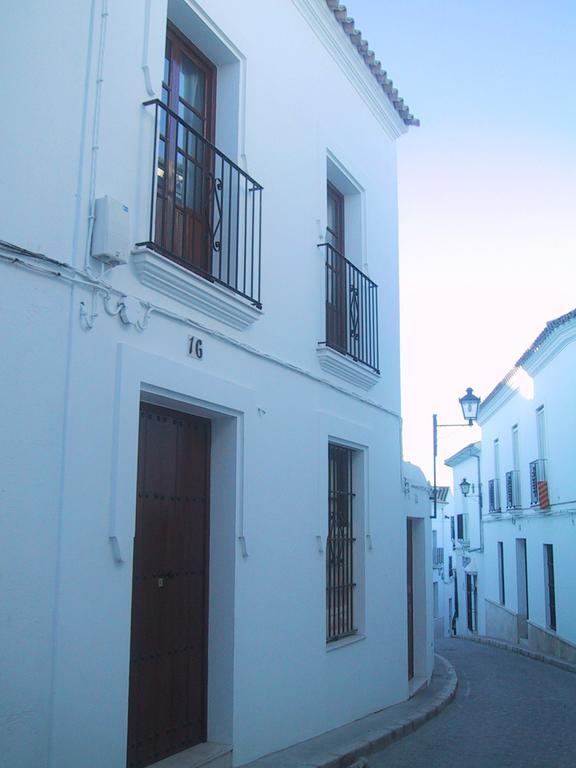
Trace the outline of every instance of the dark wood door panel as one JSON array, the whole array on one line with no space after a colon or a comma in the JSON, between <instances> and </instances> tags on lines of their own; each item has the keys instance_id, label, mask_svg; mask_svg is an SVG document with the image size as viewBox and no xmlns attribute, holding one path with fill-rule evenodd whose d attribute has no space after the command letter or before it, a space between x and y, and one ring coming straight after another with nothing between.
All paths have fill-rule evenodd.
<instances>
[{"instance_id":1,"label":"dark wood door panel","mask_svg":"<svg viewBox=\"0 0 576 768\"><path fill-rule=\"evenodd\" d=\"M128 742L128 765L139 768L206 740L207 589L208 585L209 473L210 421L142 403L140 421L136 522L134 550Z\"/></svg>"}]
</instances>

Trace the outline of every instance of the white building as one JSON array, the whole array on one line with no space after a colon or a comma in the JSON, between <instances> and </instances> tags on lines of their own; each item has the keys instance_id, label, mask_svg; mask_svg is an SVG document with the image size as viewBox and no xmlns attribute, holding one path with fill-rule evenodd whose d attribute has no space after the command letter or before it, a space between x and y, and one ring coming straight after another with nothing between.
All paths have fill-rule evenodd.
<instances>
[{"instance_id":1,"label":"white building","mask_svg":"<svg viewBox=\"0 0 576 768\"><path fill-rule=\"evenodd\" d=\"M454 522L454 499L451 489L446 486L437 486L437 506L436 517L432 516L431 521L432 549L432 574L434 637L438 639L451 635L455 608L454 592L455 584L455 560L452 533Z\"/></svg>"},{"instance_id":2,"label":"white building","mask_svg":"<svg viewBox=\"0 0 576 768\"><path fill-rule=\"evenodd\" d=\"M479 423L482 427L482 477L484 492L484 565L486 634L514 642L523 642L534 649L576 662L576 570L574 556L576 549L576 475L573 468L573 458L576 451L576 412L573 395L576 384L576 314L575 310L550 322L507 375L480 405Z\"/></svg>"},{"instance_id":3,"label":"white building","mask_svg":"<svg viewBox=\"0 0 576 768\"><path fill-rule=\"evenodd\" d=\"M404 505L406 517L407 591L408 671L411 694L428 682L434 662L434 589L429 575L432 563L430 508L430 488L422 471L416 466L408 462L403 462Z\"/></svg>"},{"instance_id":4,"label":"white building","mask_svg":"<svg viewBox=\"0 0 576 768\"><path fill-rule=\"evenodd\" d=\"M2 70L0 232L3 436L0 455L2 569L0 735L3 762L15 768L125 768L143 766L204 741L219 743L236 766L405 699L409 695L406 581L406 528L401 471L395 142L414 120L347 14L334 0L285 0L232 4L226 0L143 0L62 2L6 5L0 27ZM430 656L418 668L430 674Z\"/></svg>"},{"instance_id":5,"label":"white building","mask_svg":"<svg viewBox=\"0 0 576 768\"><path fill-rule=\"evenodd\" d=\"M454 495L450 522L453 547L454 609L451 625L458 635L484 634L483 595L482 567L483 553L483 526L481 522L482 511L481 448L480 443L471 443L446 460L445 464L453 470Z\"/></svg>"}]
</instances>

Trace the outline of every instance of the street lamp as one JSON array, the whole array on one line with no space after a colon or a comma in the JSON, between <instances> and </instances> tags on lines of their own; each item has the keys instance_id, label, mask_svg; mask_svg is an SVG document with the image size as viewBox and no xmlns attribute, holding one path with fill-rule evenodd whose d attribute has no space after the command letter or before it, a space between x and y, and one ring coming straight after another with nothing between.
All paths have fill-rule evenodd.
<instances>
[{"instance_id":1,"label":"street lamp","mask_svg":"<svg viewBox=\"0 0 576 768\"><path fill-rule=\"evenodd\" d=\"M470 490L471 484L464 478L460 484L460 488L463 496L467 497Z\"/></svg>"},{"instance_id":2,"label":"street lamp","mask_svg":"<svg viewBox=\"0 0 576 768\"><path fill-rule=\"evenodd\" d=\"M459 399L463 415L467 423L461 424L438 424L437 415L433 413L433 518L437 518L437 478L436 474L437 452L437 432L439 427L463 427L472 426L477 419L478 415L478 411L481 399L477 396L473 394L472 388L467 388L465 395ZM470 484L467 482L467 489L465 493L461 483L462 492L466 496L470 489Z\"/></svg>"},{"instance_id":3,"label":"street lamp","mask_svg":"<svg viewBox=\"0 0 576 768\"><path fill-rule=\"evenodd\" d=\"M480 402L480 398L474 395L472 388L467 388L466 393L459 401L462 409L464 419L468 420L468 425L472 426L474 421L477 419L479 406Z\"/></svg>"}]
</instances>

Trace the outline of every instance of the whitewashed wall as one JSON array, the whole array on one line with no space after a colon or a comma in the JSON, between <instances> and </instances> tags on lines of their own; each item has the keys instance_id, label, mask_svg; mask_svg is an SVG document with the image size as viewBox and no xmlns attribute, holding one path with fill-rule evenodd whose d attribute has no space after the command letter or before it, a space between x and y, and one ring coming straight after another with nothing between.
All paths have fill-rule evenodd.
<instances>
[{"instance_id":1,"label":"whitewashed wall","mask_svg":"<svg viewBox=\"0 0 576 768\"><path fill-rule=\"evenodd\" d=\"M138 411L140 397L210 414L221 433L219 464L233 523L213 532L226 552L226 536L234 535L233 567L223 586L212 574L211 631L234 622L223 649L213 651L208 738L232 742L237 765L406 698L405 519L401 483L395 139L405 128L322 1L230 4L224 0L170 4L170 18L191 25L220 66L218 144L264 186L262 316L247 330L236 330L140 283L130 262L105 274L113 288L173 314L153 313L144 332L107 312L86 286L2 261L0 320L2 351L3 439L0 451L2 501L0 566L5 587L0 624L5 681L0 708L0 735L4 764L21 768L123 768L125 756ZM2 101L12 116L1 125L0 239L84 270L92 183L96 198L108 194L129 206L131 243L146 238L153 127L142 102L149 97L143 65L148 66L153 93L159 95L167 11L165 2L108 3L99 110L96 85L104 3L9 4L1 26ZM368 393L321 371L315 347L324 337L324 258L316 246L326 223L326 157L330 151L363 189L357 259L379 286L380 380ZM327 534L327 441L338 440L362 450L366 462L364 520L364 617L358 641L327 652L325 641L325 561L316 541ZM190 333L204 338L204 357L200 362L185 355ZM73 277L66 269L22 257L30 265ZM82 302L95 325L90 331L80 318ZM243 557L238 536L244 535L248 557Z\"/></svg>"},{"instance_id":2,"label":"whitewashed wall","mask_svg":"<svg viewBox=\"0 0 576 768\"><path fill-rule=\"evenodd\" d=\"M403 461L404 493L404 506L406 518L412 518L413 534L413 580L414 676L417 681L430 680L434 665L434 636L433 589L430 575L432 568L431 506L429 496L429 486L423 473L418 466Z\"/></svg>"},{"instance_id":3,"label":"whitewashed wall","mask_svg":"<svg viewBox=\"0 0 576 768\"><path fill-rule=\"evenodd\" d=\"M518 588L516 550L516 539L526 538L528 573L529 624L534 628L530 641L542 643L544 651L570 655L574 651L556 644L556 639L576 645L576 613L573 596L576 585L576 572L573 555L576 542L576 479L572 466L576 436L576 413L573 407L573 393L576 380L576 324L572 320L554 331L526 361L523 367L480 413L483 448L482 471L485 478L494 476L493 442L498 438L500 446L500 482L505 491L505 473L513 469L512 426L518 425L521 509L507 510L505 492L502 499L502 512L487 516L485 526L485 567L486 599L491 601L493 613L500 603L497 549L497 542L502 541L504 552L505 604L502 609L516 615L518 611ZM547 512L531 505L529 463L538 458L536 410L544 405L547 452L547 468L550 508ZM543 544L553 544L556 596L557 631L553 633L547 631Z\"/></svg>"},{"instance_id":4,"label":"whitewashed wall","mask_svg":"<svg viewBox=\"0 0 576 768\"><path fill-rule=\"evenodd\" d=\"M456 630L459 635L469 635L468 623L466 577L467 573L477 573L477 632L484 634L484 597L484 585L482 573L483 545L483 533L480 521L480 500L478 476L478 460L475 454L479 452L477 444L463 449L445 462L453 471L453 482L454 492L453 507L455 534L454 562L458 595L458 616L456 622ZM459 540L456 521L459 514L467 515L467 529L464 540ZM460 484L465 478L471 485L468 496L464 497L461 491ZM481 477L482 495L485 502L485 485L483 477Z\"/></svg>"},{"instance_id":5,"label":"whitewashed wall","mask_svg":"<svg viewBox=\"0 0 576 768\"><path fill-rule=\"evenodd\" d=\"M455 569L455 553L452 546L451 531L451 522L454 512L454 498L450 489L445 502L437 502L437 517L431 519L431 531L436 533L436 547L443 549L443 563L432 569L432 574L433 588L437 590L438 596L437 614L434 618L434 633L435 639L452 635L451 622L454 610L454 576L450 574L450 557L452 561L452 568Z\"/></svg>"}]
</instances>

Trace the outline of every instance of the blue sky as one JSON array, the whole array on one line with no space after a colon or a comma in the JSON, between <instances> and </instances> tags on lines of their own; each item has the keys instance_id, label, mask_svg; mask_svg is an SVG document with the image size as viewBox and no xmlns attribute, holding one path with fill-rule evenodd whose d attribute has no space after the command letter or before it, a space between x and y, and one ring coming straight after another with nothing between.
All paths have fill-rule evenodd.
<instances>
[{"instance_id":1,"label":"blue sky","mask_svg":"<svg viewBox=\"0 0 576 768\"><path fill-rule=\"evenodd\" d=\"M576 0L552 0L548 3L483 0L350 0L346 7L409 106L422 123L398 141L404 449L406 458L419 464L431 477L431 418L435 410L441 422L459 420L458 398L468 385L485 397L549 320L576 306ZM443 430L438 447L445 457L479 436L476 430ZM450 482L450 472L440 467L439 482Z\"/></svg>"}]
</instances>

